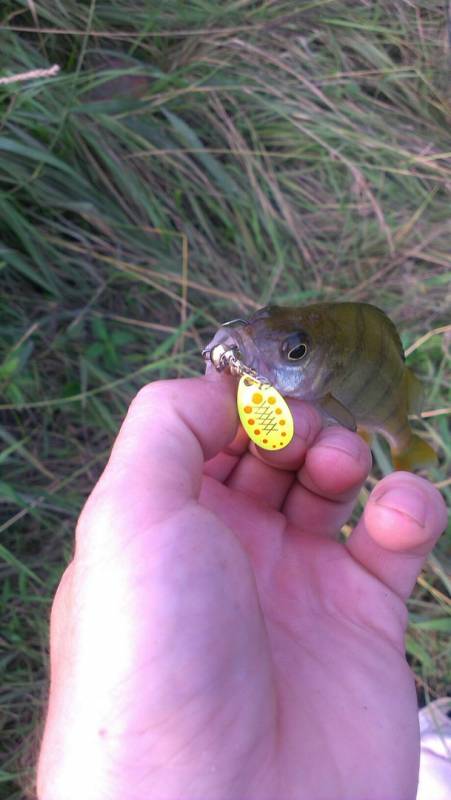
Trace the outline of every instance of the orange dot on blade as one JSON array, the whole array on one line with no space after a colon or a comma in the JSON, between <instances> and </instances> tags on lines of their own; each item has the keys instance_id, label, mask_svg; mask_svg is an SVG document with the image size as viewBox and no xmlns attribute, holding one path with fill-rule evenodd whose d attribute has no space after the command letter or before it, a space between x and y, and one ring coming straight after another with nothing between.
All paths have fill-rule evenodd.
<instances>
[{"instance_id":1,"label":"orange dot on blade","mask_svg":"<svg viewBox=\"0 0 451 800\"><path fill-rule=\"evenodd\" d=\"M252 412L252 407L248 405L244 407L244 412L248 414Z\"/></svg>"},{"instance_id":2,"label":"orange dot on blade","mask_svg":"<svg viewBox=\"0 0 451 800\"><path fill-rule=\"evenodd\" d=\"M253 403L258 404L260 404L262 401L263 397L261 393L257 392L252 395L252 399Z\"/></svg>"},{"instance_id":3,"label":"orange dot on blade","mask_svg":"<svg viewBox=\"0 0 451 800\"><path fill-rule=\"evenodd\" d=\"M270 396L268 399L268 403L272 405L276 403L276 398L274 396Z\"/></svg>"},{"instance_id":4,"label":"orange dot on blade","mask_svg":"<svg viewBox=\"0 0 451 800\"><path fill-rule=\"evenodd\" d=\"M266 444L267 442L268 444L268 442L267 438L265 438L261 441Z\"/></svg>"},{"instance_id":5,"label":"orange dot on blade","mask_svg":"<svg viewBox=\"0 0 451 800\"><path fill-rule=\"evenodd\" d=\"M280 419L279 421L279 425L285 425L286 423L285 419Z\"/></svg>"},{"instance_id":6,"label":"orange dot on blade","mask_svg":"<svg viewBox=\"0 0 451 800\"><path fill-rule=\"evenodd\" d=\"M249 425L253 425L255 424L255 420L251 418L247 420L247 421Z\"/></svg>"},{"instance_id":7,"label":"orange dot on blade","mask_svg":"<svg viewBox=\"0 0 451 800\"><path fill-rule=\"evenodd\" d=\"M258 435L262 432L258 429L255 429L254 432L255 435Z\"/></svg>"},{"instance_id":8,"label":"orange dot on blade","mask_svg":"<svg viewBox=\"0 0 451 800\"><path fill-rule=\"evenodd\" d=\"M279 415L280 413L281 415L282 411L280 408L276 408L275 411L275 413Z\"/></svg>"},{"instance_id":9,"label":"orange dot on blade","mask_svg":"<svg viewBox=\"0 0 451 800\"><path fill-rule=\"evenodd\" d=\"M276 444L273 444L272 447L274 450L276 448Z\"/></svg>"},{"instance_id":10,"label":"orange dot on blade","mask_svg":"<svg viewBox=\"0 0 451 800\"><path fill-rule=\"evenodd\" d=\"M288 436L287 435L286 431L282 431L281 434L282 437Z\"/></svg>"}]
</instances>

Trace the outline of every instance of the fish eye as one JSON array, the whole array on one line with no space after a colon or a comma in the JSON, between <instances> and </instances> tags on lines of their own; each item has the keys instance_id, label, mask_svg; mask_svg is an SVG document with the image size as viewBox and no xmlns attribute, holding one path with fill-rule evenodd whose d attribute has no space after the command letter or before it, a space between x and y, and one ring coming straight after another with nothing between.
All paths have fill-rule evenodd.
<instances>
[{"instance_id":1,"label":"fish eye","mask_svg":"<svg viewBox=\"0 0 451 800\"><path fill-rule=\"evenodd\" d=\"M299 361L304 358L308 351L309 341L307 334L303 332L296 332L287 337L282 344L282 354L290 361Z\"/></svg>"}]
</instances>

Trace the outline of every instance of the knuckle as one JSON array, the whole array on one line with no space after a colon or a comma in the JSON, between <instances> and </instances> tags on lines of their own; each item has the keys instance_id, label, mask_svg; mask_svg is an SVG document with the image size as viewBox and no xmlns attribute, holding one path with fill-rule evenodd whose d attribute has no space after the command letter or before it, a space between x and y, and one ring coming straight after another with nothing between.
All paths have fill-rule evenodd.
<instances>
[{"instance_id":1,"label":"knuckle","mask_svg":"<svg viewBox=\"0 0 451 800\"><path fill-rule=\"evenodd\" d=\"M147 384L140 389L139 390L132 401L131 407L151 404L160 400L167 395L170 390L171 381L167 380L162 380L160 381L155 381Z\"/></svg>"},{"instance_id":2,"label":"knuckle","mask_svg":"<svg viewBox=\"0 0 451 800\"><path fill-rule=\"evenodd\" d=\"M134 420L149 417L150 412L154 413L157 410L166 412L168 408L176 404L177 400L186 390L186 386L180 387L180 380L172 380L160 380L147 384L138 391L131 403L129 409L127 416Z\"/></svg>"},{"instance_id":3,"label":"knuckle","mask_svg":"<svg viewBox=\"0 0 451 800\"><path fill-rule=\"evenodd\" d=\"M77 544L87 539L92 538L94 530L98 534L99 531L114 532L119 524L121 507L120 499L115 491L108 487L104 487L105 481L103 477L92 492L83 508L77 523L76 530L76 538Z\"/></svg>"}]
</instances>

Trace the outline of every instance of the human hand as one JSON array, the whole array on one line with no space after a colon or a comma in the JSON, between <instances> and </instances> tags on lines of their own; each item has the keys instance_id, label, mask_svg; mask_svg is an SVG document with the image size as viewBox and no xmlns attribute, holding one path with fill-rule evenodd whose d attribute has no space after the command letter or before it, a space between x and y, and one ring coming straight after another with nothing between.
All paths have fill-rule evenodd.
<instances>
[{"instance_id":1,"label":"human hand","mask_svg":"<svg viewBox=\"0 0 451 800\"><path fill-rule=\"evenodd\" d=\"M54 602L51 625L51 692L38 769L39 800L411 800L415 799L419 740L414 680L404 658L405 604L425 557L445 525L445 506L437 490L423 478L402 472L386 476L372 492L361 520L344 546L335 541L372 463L368 447L357 435L337 426L322 429L318 412L304 402L290 401L297 435L286 449L272 454L257 450L238 427L232 379L217 376L158 382L143 388L132 404L104 472L82 511L77 531L75 556L63 577Z\"/></svg>"}]
</instances>

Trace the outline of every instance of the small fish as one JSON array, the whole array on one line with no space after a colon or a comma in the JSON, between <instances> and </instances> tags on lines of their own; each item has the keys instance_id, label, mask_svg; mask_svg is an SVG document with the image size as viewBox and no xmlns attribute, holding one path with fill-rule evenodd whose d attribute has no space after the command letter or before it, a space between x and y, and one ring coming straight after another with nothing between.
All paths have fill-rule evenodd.
<instances>
[{"instance_id":1,"label":"small fish","mask_svg":"<svg viewBox=\"0 0 451 800\"><path fill-rule=\"evenodd\" d=\"M427 442L413 432L409 424L408 414L420 414L423 400L423 385L406 365L402 344L395 326L382 310L368 303L340 303L321 303L299 308L268 306L258 311L248 320L236 319L221 326L208 348L219 344L236 345L242 362L270 381L282 395L306 400L319 407L326 416L351 430L356 430L369 442L374 431L388 439L395 469L411 470L437 462L436 453Z\"/></svg>"}]
</instances>

